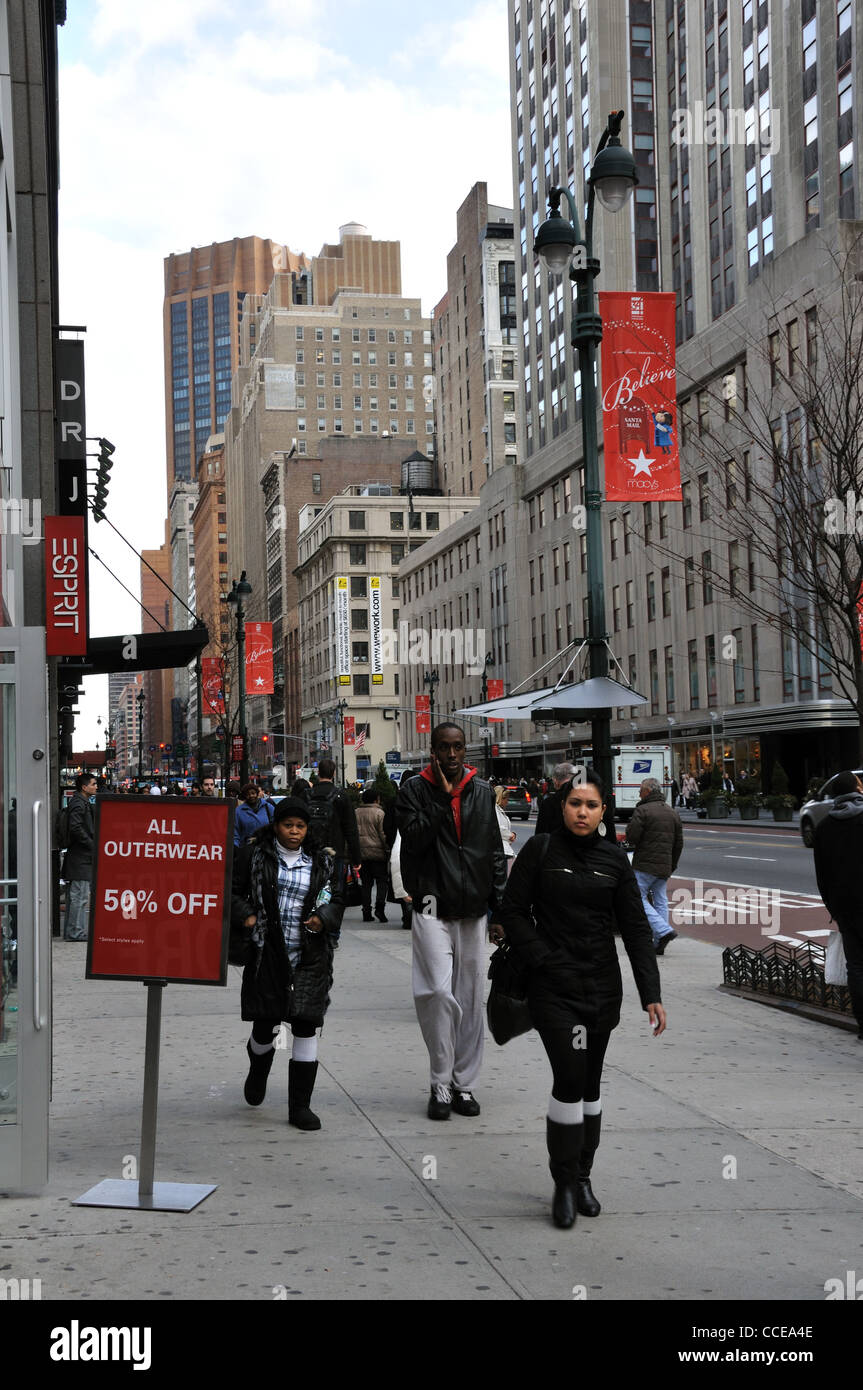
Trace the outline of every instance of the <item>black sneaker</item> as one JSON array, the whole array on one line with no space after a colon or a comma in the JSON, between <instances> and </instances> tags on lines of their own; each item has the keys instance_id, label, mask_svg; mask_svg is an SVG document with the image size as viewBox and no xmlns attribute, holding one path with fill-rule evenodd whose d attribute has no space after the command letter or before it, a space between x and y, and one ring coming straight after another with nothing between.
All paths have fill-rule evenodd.
<instances>
[{"instance_id":1,"label":"black sneaker","mask_svg":"<svg viewBox=\"0 0 863 1390\"><path fill-rule=\"evenodd\" d=\"M668 944L677 938L678 934L674 930L662 936L656 944L655 949L657 955L663 955Z\"/></svg>"},{"instance_id":2,"label":"black sneaker","mask_svg":"<svg viewBox=\"0 0 863 1390\"><path fill-rule=\"evenodd\" d=\"M435 1120L449 1120L452 1102L451 1087L444 1085L433 1085L431 1089L427 1110L428 1118Z\"/></svg>"},{"instance_id":3,"label":"black sneaker","mask_svg":"<svg viewBox=\"0 0 863 1390\"><path fill-rule=\"evenodd\" d=\"M462 1116L473 1117L480 1115L480 1107L470 1090L453 1086L452 1109Z\"/></svg>"}]
</instances>

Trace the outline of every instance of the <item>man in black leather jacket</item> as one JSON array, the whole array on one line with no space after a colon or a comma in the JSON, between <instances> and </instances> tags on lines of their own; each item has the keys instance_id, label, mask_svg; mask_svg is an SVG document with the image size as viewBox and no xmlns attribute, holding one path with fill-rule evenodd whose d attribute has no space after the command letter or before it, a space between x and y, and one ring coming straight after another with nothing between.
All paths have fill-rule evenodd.
<instances>
[{"instance_id":1,"label":"man in black leather jacket","mask_svg":"<svg viewBox=\"0 0 863 1390\"><path fill-rule=\"evenodd\" d=\"M492 789L465 765L465 734L459 726L444 723L433 729L430 765L401 787L395 812L401 836L401 874L413 904L413 991L418 1020L430 1055L431 1094L428 1106L429 1119L449 1119L451 1108L461 1115L476 1116L481 1110L472 1093L481 1066L484 1037L483 996L486 961L484 949L489 912L496 921L506 884L505 860Z\"/></svg>"}]
</instances>

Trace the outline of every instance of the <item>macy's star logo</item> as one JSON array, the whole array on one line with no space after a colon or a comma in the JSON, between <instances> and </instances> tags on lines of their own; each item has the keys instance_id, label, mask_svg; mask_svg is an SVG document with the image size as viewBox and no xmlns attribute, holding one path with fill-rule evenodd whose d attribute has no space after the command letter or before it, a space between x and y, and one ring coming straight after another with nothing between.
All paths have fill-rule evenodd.
<instances>
[{"instance_id":1,"label":"macy's star logo","mask_svg":"<svg viewBox=\"0 0 863 1390\"><path fill-rule=\"evenodd\" d=\"M648 478L652 478L651 467L652 463L656 461L654 457L650 458L646 457L642 446L637 457L626 460L634 466L633 478L637 477L641 474L645 474Z\"/></svg>"}]
</instances>

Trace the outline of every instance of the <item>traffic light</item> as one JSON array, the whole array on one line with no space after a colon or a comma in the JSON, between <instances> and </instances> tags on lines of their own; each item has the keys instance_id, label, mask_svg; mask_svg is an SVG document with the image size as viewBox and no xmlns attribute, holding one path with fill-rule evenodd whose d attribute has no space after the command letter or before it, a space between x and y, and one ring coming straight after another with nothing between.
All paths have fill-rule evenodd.
<instances>
[{"instance_id":1,"label":"traffic light","mask_svg":"<svg viewBox=\"0 0 863 1390\"><path fill-rule=\"evenodd\" d=\"M80 692L77 684L59 684L58 694L59 749L61 760L70 761L73 754L73 735L78 702Z\"/></svg>"},{"instance_id":2,"label":"traffic light","mask_svg":"<svg viewBox=\"0 0 863 1390\"><path fill-rule=\"evenodd\" d=\"M105 439L101 437L98 442L99 447L97 477L92 504L93 519L97 522L104 519L108 491L109 475L113 465L112 456L115 451L115 446Z\"/></svg>"},{"instance_id":3,"label":"traffic light","mask_svg":"<svg viewBox=\"0 0 863 1390\"><path fill-rule=\"evenodd\" d=\"M264 745L268 744L269 738L268 734L263 734L262 737L262 741Z\"/></svg>"}]
</instances>

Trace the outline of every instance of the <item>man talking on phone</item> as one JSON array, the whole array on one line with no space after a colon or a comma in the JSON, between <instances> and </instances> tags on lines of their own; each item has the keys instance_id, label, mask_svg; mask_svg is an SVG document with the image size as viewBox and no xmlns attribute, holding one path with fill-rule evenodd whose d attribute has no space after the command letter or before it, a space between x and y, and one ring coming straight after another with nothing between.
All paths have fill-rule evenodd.
<instances>
[{"instance_id":1,"label":"man talking on phone","mask_svg":"<svg viewBox=\"0 0 863 1390\"><path fill-rule=\"evenodd\" d=\"M427 1113L430 1119L449 1120L451 1109L464 1116L478 1116L481 1108L472 1093L481 1067L484 1038L483 994L486 971L485 943L489 922L496 925L506 883L505 861L492 788L476 775L476 769L465 765L465 734L459 725L444 723L432 729L430 761L419 776L409 779L399 790L395 815L401 836L401 872L405 887L412 900L413 992L419 1024L430 1056L431 1090Z\"/></svg>"}]
</instances>

